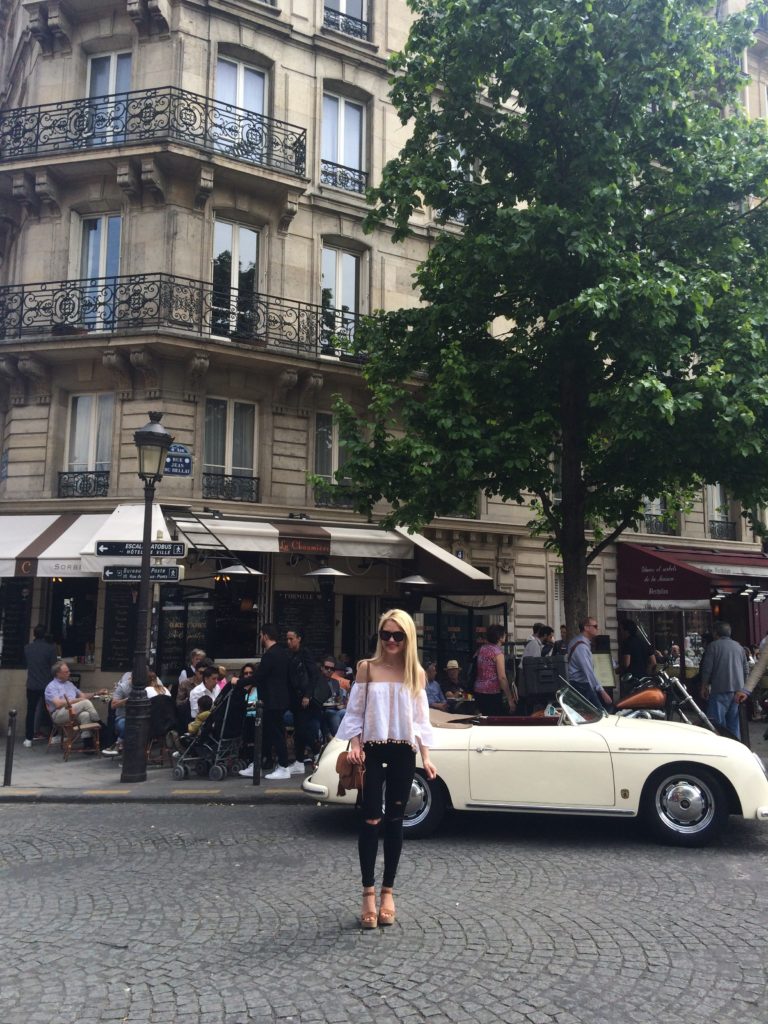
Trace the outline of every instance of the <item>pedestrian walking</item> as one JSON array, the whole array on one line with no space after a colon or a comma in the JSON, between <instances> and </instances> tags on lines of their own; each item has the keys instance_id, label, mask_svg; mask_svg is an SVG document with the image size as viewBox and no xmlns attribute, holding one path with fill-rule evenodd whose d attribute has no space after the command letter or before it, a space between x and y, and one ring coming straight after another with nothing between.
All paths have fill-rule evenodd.
<instances>
[{"instance_id":1,"label":"pedestrian walking","mask_svg":"<svg viewBox=\"0 0 768 1024\"><path fill-rule=\"evenodd\" d=\"M604 690L595 673L592 652L592 643L599 628L598 623L591 616L579 623L580 632L569 644L567 655L568 683L596 707L600 708L604 705L610 707L612 703L610 695Z\"/></svg>"},{"instance_id":2,"label":"pedestrian walking","mask_svg":"<svg viewBox=\"0 0 768 1024\"><path fill-rule=\"evenodd\" d=\"M361 822L358 843L363 891L360 924L366 930L395 923L394 884L402 848L404 808L409 797L415 770L415 754L419 751L427 779L434 779L437 773L428 755L433 740L426 693L426 676L418 660L415 624L410 614L395 608L381 615L375 653L372 659L359 662L346 713L336 737L350 741L349 760L366 768L361 800ZM378 913L376 907L375 872L383 799L384 804L384 866Z\"/></svg>"},{"instance_id":3,"label":"pedestrian walking","mask_svg":"<svg viewBox=\"0 0 768 1024\"><path fill-rule=\"evenodd\" d=\"M26 689L27 708L26 713L24 747L31 747L35 734L35 728L40 706L44 706L44 691L51 678L51 667L58 657L55 646L46 638L47 630L43 624L37 624L33 632L34 639L24 647L24 659L27 670Z\"/></svg>"},{"instance_id":4,"label":"pedestrian walking","mask_svg":"<svg viewBox=\"0 0 768 1024\"><path fill-rule=\"evenodd\" d=\"M749 667L743 647L731 638L731 625L724 622L717 622L714 627L715 639L707 648L700 663L701 691L702 697L708 699L707 715L716 725L726 728L735 738L740 739L739 714L739 704L744 697L737 696L746 689Z\"/></svg>"}]
</instances>

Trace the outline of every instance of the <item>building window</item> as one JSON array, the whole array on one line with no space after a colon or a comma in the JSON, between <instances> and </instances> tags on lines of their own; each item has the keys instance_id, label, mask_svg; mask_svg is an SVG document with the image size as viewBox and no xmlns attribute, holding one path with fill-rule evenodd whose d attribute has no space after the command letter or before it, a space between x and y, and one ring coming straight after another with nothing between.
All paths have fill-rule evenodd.
<instances>
[{"instance_id":1,"label":"building window","mask_svg":"<svg viewBox=\"0 0 768 1024\"><path fill-rule=\"evenodd\" d=\"M212 329L214 334L252 337L254 329L254 316L258 261L258 232L251 228L216 219L214 227Z\"/></svg>"},{"instance_id":2,"label":"building window","mask_svg":"<svg viewBox=\"0 0 768 1024\"><path fill-rule=\"evenodd\" d=\"M364 168L364 105L326 92L323 97L322 149L321 158L321 182L345 190L361 193L366 189L367 177Z\"/></svg>"},{"instance_id":3,"label":"building window","mask_svg":"<svg viewBox=\"0 0 768 1024\"><path fill-rule=\"evenodd\" d=\"M331 413L317 413L315 419L315 450L314 463L315 475L323 479L323 484L315 488L315 505L322 507L350 507L351 502L347 488L342 484L336 484L336 473L343 467L345 459L345 448L340 443L337 422Z\"/></svg>"},{"instance_id":4,"label":"building window","mask_svg":"<svg viewBox=\"0 0 768 1024\"><path fill-rule=\"evenodd\" d=\"M78 395L71 398L67 466L68 472L108 472L111 466L114 412L114 395L109 393L102 394Z\"/></svg>"},{"instance_id":5,"label":"building window","mask_svg":"<svg viewBox=\"0 0 768 1024\"><path fill-rule=\"evenodd\" d=\"M709 530L709 536L714 539L727 540L736 540L736 522L731 519L731 508L729 499L723 484L716 483L707 485L706 492L707 514Z\"/></svg>"},{"instance_id":6,"label":"building window","mask_svg":"<svg viewBox=\"0 0 768 1024\"><path fill-rule=\"evenodd\" d=\"M660 534L677 535L678 531L668 512L667 502L664 497L659 497L652 500L645 498L643 502L645 530L650 534Z\"/></svg>"},{"instance_id":7,"label":"building window","mask_svg":"<svg viewBox=\"0 0 768 1024\"><path fill-rule=\"evenodd\" d=\"M347 35L360 39L367 40L370 34L366 0L324 0L324 26L342 32Z\"/></svg>"},{"instance_id":8,"label":"building window","mask_svg":"<svg viewBox=\"0 0 768 1024\"><path fill-rule=\"evenodd\" d=\"M95 330L113 330L115 325L115 299L116 281L103 281L104 278L116 278L120 273L122 220L119 214L83 218L80 253L80 277L89 280L84 284L78 303L74 300L63 307L61 329L68 330L80 326ZM73 310L76 310L77 323L73 318Z\"/></svg>"},{"instance_id":9,"label":"building window","mask_svg":"<svg viewBox=\"0 0 768 1024\"><path fill-rule=\"evenodd\" d=\"M62 658L75 658L87 663L93 663L95 643L98 579L67 579L52 583L50 623L54 642L59 646Z\"/></svg>"},{"instance_id":10,"label":"building window","mask_svg":"<svg viewBox=\"0 0 768 1024\"><path fill-rule=\"evenodd\" d=\"M131 87L132 57L130 52L115 52L89 57L87 90L90 110L88 144L101 146L118 144L124 140L127 114L127 107L124 97L116 98L119 94L127 93Z\"/></svg>"},{"instance_id":11,"label":"building window","mask_svg":"<svg viewBox=\"0 0 768 1024\"><path fill-rule=\"evenodd\" d=\"M324 246L322 252L322 273L321 288L323 312L322 317L322 349L335 352L344 348L344 341L352 338L358 313L359 297L359 256L345 250Z\"/></svg>"},{"instance_id":12,"label":"building window","mask_svg":"<svg viewBox=\"0 0 768 1024\"><path fill-rule=\"evenodd\" d=\"M267 138L262 119L266 112L267 94L267 77L264 71L229 58L219 57L216 68L215 98L218 103L227 106L220 106L211 122L211 132L216 149L262 164L269 154L266 145Z\"/></svg>"},{"instance_id":13,"label":"building window","mask_svg":"<svg viewBox=\"0 0 768 1024\"><path fill-rule=\"evenodd\" d=\"M254 460L256 448L256 405L230 399L208 398L205 404L203 487L203 496L225 498L232 500L258 501L258 481L254 475Z\"/></svg>"}]
</instances>

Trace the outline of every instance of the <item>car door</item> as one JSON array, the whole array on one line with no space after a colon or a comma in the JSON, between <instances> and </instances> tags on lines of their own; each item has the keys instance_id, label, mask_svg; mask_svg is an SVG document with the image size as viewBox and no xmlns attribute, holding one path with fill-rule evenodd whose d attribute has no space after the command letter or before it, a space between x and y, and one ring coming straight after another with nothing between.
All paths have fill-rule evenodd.
<instances>
[{"instance_id":1,"label":"car door","mask_svg":"<svg viewBox=\"0 0 768 1024\"><path fill-rule=\"evenodd\" d=\"M612 761L606 740L599 725L565 726L500 726L474 726L469 746L470 801L498 805L557 807L610 807L616 804Z\"/></svg>"}]
</instances>

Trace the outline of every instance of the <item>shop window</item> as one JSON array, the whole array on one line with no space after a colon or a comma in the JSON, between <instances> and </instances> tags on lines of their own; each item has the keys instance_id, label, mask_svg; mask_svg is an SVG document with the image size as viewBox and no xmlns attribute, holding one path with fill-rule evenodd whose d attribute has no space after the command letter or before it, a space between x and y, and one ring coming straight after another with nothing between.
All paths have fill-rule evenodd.
<instances>
[{"instance_id":1,"label":"shop window","mask_svg":"<svg viewBox=\"0 0 768 1024\"><path fill-rule=\"evenodd\" d=\"M212 318L213 334L253 338L256 324L255 310L258 261L258 232L252 228L217 219L214 226Z\"/></svg>"},{"instance_id":2,"label":"shop window","mask_svg":"<svg viewBox=\"0 0 768 1024\"><path fill-rule=\"evenodd\" d=\"M341 96L326 93L323 97L321 182L345 190L361 193L365 190L367 179L364 166L364 132L365 110L363 105Z\"/></svg>"},{"instance_id":3,"label":"shop window","mask_svg":"<svg viewBox=\"0 0 768 1024\"><path fill-rule=\"evenodd\" d=\"M50 619L53 641L58 647L62 658L75 659L84 663L92 663L95 644L98 580L94 578L78 579L66 578L51 584L51 610Z\"/></svg>"},{"instance_id":4,"label":"shop window","mask_svg":"<svg viewBox=\"0 0 768 1024\"><path fill-rule=\"evenodd\" d=\"M31 580L8 578L0 581L0 668L24 668L24 663L23 647L30 639L30 625L33 585Z\"/></svg>"}]
</instances>

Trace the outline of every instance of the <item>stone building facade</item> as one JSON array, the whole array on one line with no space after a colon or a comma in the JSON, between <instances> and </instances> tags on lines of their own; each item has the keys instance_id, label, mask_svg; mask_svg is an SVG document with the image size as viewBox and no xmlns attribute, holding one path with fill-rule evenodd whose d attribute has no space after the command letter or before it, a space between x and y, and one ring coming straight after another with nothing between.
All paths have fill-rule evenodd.
<instances>
[{"instance_id":1,"label":"stone building facade","mask_svg":"<svg viewBox=\"0 0 768 1024\"><path fill-rule=\"evenodd\" d=\"M395 246L386 227L364 234L364 190L404 141L403 129L388 99L387 58L406 41L410 12L402 0L0 0L0 559L2 622L0 713L19 699L24 683L21 650L34 623L44 621L87 685L107 685L128 663L135 588L105 581L93 539L136 540L141 489L132 434L155 408L190 458L190 475L166 475L158 489L157 539L179 536L189 544L182 583L155 590L154 642L163 671L176 672L187 648L200 641L230 665L255 654L257 621L311 619L317 644L361 655L382 604L407 602L419 613L425 652L468 657L474 636L490 621L505 620L513 637L523 640L535 620L561 621L559 559L527 531L528 509L481 497L474 517L436 520L423 543L364 524L348 509L343 490L315 494L308 473L331 477L341 457L330 405L338 392L364 412L366 399L350 343L359 314L413 304L412 274L439 230L430 209L415 215L413 238ZM616 629L617 553L610 549L590 569L590 605L608 634ZM709 541L705 503L680 525L683 537ZM399 581L418 570L433 577L433 585L420 593ZM243 579L225 571L233 557L263 575ZM329 584L306 574L324 566L345 574ZM725 540L735 551L756 551L751 537ZM753 103L765 105L765 87L757 76Z\"/></svg>"}]
</instances>

